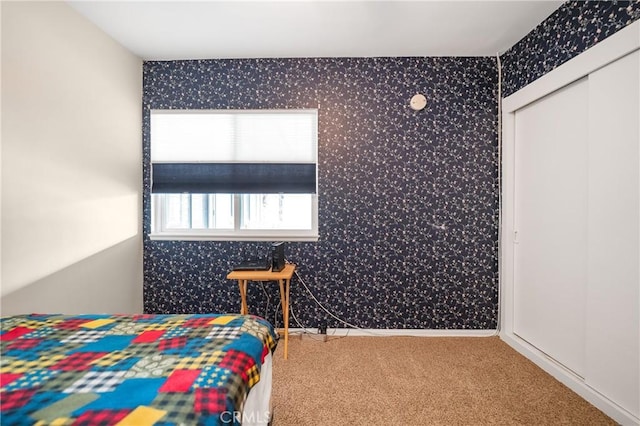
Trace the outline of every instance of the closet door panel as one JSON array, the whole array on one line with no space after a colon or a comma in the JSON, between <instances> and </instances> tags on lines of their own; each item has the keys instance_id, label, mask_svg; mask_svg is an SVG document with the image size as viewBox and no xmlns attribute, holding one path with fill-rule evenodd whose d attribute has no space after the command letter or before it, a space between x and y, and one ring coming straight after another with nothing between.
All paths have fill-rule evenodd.
<instances>
[{"instance_id":1,"label":"closet door panel","mask_svg":"<svg viewBox=\"0 0 640 426\"><path fill-rule=\"evenodd\" d=\"M587 141L588 83L586 78L569 85L515 112L515 227L517 234L514 249L514 333L582 377L584 370L586 287L587 277Z\"/></svg>"},{"instance_id":2,"label":"closet door panel","mask_svg":"<svg viewBox=\"0 0 640 426\"><path fill-rule=\"evenodd\" d=\"M640 148L640 52L636 51L589 75L589 146L588 259L586 367L585 379L588 384L635 415L640 418L640 317L639 313L640 297Z\"/></svg>"}]
</instances>

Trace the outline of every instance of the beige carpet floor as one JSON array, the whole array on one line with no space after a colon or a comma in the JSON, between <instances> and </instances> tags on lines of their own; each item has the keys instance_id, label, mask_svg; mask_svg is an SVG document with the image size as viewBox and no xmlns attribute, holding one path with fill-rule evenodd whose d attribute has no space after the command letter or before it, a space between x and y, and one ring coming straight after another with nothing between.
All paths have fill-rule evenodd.
<instances>
[{"instance_id":1,"label":"beige carpet floor","mask_svg":"<svg viewBox=\"0 0 640 426\"><path fill-rule=\"evenodd\" d=\"M291 336L289 344L289 361L282 360L283 341L275 354L273 396L274 426L301 425L600 425L616 424L611 419L512 349L497 337L479 338L399 337L333 337L327 343Z\"/></svg>"}]
</instances>

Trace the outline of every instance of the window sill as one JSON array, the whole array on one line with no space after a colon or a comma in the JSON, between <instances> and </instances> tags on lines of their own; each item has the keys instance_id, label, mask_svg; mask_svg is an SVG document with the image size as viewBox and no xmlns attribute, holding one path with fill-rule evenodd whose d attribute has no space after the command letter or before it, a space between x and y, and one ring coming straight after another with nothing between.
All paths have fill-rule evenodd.
<instances>
[{"instance_id":1,"label":"window sill","mask_svg":"<svg viewBox=\"0 0 640 426\"><path fill-rule=\"evenodd\" d=\"M248 234L244 235L234 234L221 234L185 233L173 233L166 232L162 233L155 233L149 234L150 240L155 241L275 241L298 242L317 242L319 238L318 234L300 235L295 235L283 233L255 234Z\"/></svg>"}]
</instances>

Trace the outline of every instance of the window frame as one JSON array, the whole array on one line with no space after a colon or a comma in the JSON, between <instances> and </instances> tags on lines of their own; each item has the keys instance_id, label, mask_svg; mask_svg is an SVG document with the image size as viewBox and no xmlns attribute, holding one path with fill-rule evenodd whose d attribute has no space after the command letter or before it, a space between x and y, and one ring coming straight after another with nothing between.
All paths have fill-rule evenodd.
<instances>
[{"instance_id":1,"label":"window frame","mask_svg":"<svg viewBox=\"0 0 640 426\"><path fill-rule=\"evenodd\" d=\"M151 226L149 237L152 240L214 241L271 241L275 240L292 241L302 241L313 242L319 240L318 222L318 109L275 109L253 110L221 110L217 109L177 110L154 109L150 112L163 112L196 114L211 113L241 114L246 113L282 113L315 112L315 127L314 131L315 139L316 191L311 197L311 229L241 229L241 201L242 193L233 194L233 207L234 229L187 229L165 228L164 223L164 194L156 194L150 193L151 219ZM150 135L150 149L152 149Z\"/></svg>"}]
</instances>

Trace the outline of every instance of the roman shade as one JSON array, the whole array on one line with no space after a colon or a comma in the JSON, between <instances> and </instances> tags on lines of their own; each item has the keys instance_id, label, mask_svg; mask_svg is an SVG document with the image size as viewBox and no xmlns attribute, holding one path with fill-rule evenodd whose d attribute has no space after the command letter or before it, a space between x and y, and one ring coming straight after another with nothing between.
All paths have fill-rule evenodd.
<instances>
[{"instance_id":1,"label":"roman shade","mask_svg":"<svg viewBox=\"0 0 640 426\"><path fill-rule=\"evenodd\" d=\"M152 193L297 193L316 194L316 164L272 163L153 163Z\"/></svg>"},{"instance_id":2,"label":"roman shade","mask_svg":"<svg viewBox=\"0 0 640 426\"><path fill-rule=\"evenodd\" d=\"M151 111L152 193L316 193L317 129L317 110L220 111L216 110L182 110L160 111Z\"/></svg>"}]
</instances>

